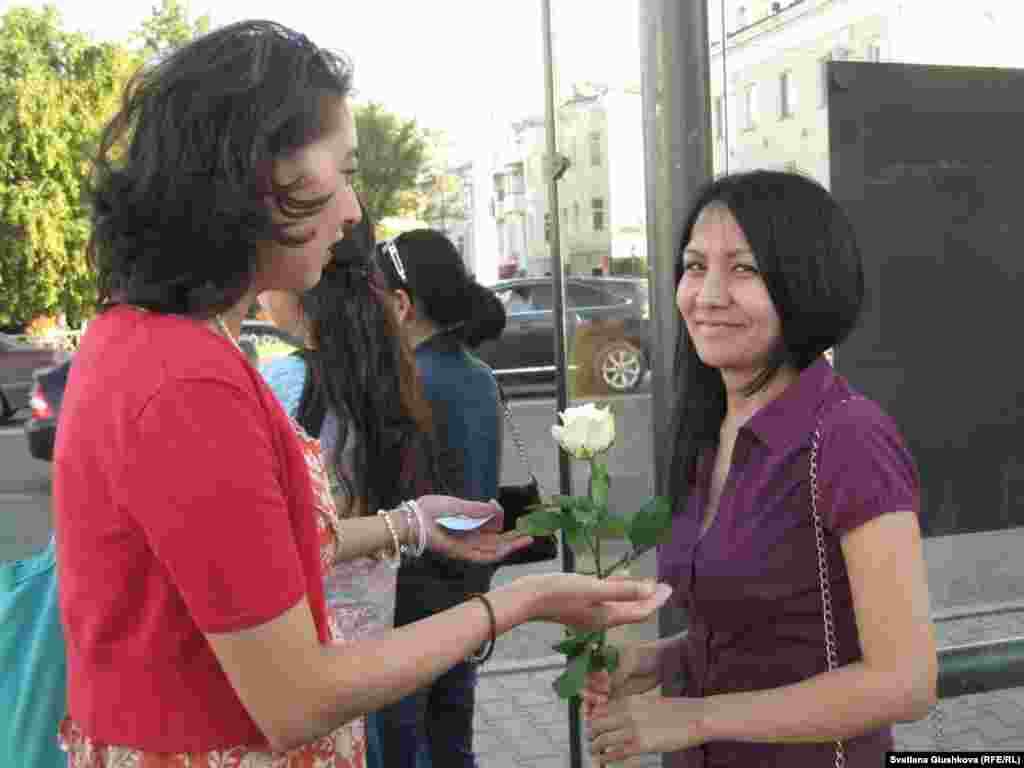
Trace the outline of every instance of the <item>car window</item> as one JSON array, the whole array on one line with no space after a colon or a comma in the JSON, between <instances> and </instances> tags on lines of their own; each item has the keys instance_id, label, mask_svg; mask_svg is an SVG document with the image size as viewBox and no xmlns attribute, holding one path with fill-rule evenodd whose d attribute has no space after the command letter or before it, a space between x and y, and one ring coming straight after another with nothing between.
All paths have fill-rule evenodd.
<instances>
[{"instance_id":1,"label":"car window","mask_svg":"<svg viewBox=\"0 0 1024 768\"><path fill-rule=\"evenodd\" d=\"M548 283L541 283L532 286L531 291L532 302L538 311L548 311L552 310L554 305L552 285Z\"/></svg>"},{"instance_id":2,"label":"car window","mask_svg":"<svg viewBox=\"0 0 1024 768\"><path fill-rule=\"evenodd\" d=\"M567 298L569 306L573 308L602 307L627 304L629 300L611 293L579 283L568 283L567 288Z\"/></svg>"},{"instance_id":3,"label":"car window","mask_svg":"<svg viewBox=\"0 0 1024 768\"><path fill-rule=\"evenodd\" d=\"M505 308L506 314L511 315L529 312L538 311L533 303L531 295L531 286L523 285L496 291L495 295L501 300Z\"/></svg>"}]
</instances>

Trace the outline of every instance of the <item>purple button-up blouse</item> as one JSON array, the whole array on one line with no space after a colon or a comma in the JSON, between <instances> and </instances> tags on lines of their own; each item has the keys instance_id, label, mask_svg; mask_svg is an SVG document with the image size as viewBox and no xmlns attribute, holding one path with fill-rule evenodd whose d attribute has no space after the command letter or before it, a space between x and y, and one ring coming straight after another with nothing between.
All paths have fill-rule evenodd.
<instances>
[{"instance_id":1,"label":"purple button-up blouse","mask_svg":"<svg viewBox=\"0 0 1024 768\"><path fill-rule=\"evenodd\" d=\"M873 402L855 394L824 358L808 367L779 397L758 411L739 432L717 514L704 536L700 536L714 455L702 456L686 507L676 510L670 542L658 548L659 580L669 583L689 616L689 635L681 658L665 659L667 680L683 674L683 696L696 697L785 686L827 670L815 537L809 498L809 463L812 432L824 414L818 460L820 512L825 526L839 665L849 664L861 657L848 576L839 543L843 534L884 513L909 510L919 513L919 483L915 465L893 421ZM669 764L691 768L718 766L832 766L834 743L788 744L717 742L674 754ZM846 741L847 766L880 766L893 741L889 727Z\"/></svg>"}]
</instances>

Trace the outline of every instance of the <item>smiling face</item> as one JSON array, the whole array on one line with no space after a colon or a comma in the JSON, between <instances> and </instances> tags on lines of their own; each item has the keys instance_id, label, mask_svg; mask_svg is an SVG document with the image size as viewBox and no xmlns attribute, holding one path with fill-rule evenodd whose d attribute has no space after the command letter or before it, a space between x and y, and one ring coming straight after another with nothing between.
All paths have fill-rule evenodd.
<instances>
[{"instance_id":1,"label":"smiling face","mask_svg":"<svg viewBox=\"0 0 1024 768\"><path fill-rule=\"evenodd\" d=\"M259 291L281 290L299 293L310 289L319 282L323 269L331 258L330 247L342 237L343 230L359 223L361 211L352 183L357 168L356 151L357 144L353 115L346 99L337 104L332 128L316 141L274 162L274 179L278 184L287 185L298 182L291 194L298 203L327 198L327 202L313 216L296 220L289 219L283 215L272 196L267 196L276 222L289 222L288 236L309 241L297 246L289 246L274 242L266 243L261 250L255 283Z\"/></svg>"},{"instance_id":2,"label":"smiling face","mask_svg":"<svg viewBox=\"0 0 1024 768\"><path fill-rule=\"evenodd\" d=\"M750 380L767 365L772 354L782 340L781 322L758 268L756 257L733 214L724 206L712 204L702 210L694 225L689 242L684 246L682 275L677 288L677 305L699 357L706 365L719 369L724 376L734 376L740 380Z\"/></svg>"}]
</instances>

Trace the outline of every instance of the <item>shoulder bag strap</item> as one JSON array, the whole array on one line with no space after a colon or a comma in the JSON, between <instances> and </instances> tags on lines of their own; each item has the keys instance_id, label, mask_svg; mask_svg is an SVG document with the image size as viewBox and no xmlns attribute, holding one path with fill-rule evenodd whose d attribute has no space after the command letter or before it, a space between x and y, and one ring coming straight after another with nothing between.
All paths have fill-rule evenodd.
<instances>
[{"instance_id":1,"label":"shoulder bag strap","mask_svg":"<svg viewBox=\"0 0 1024 768\"><path fill-rule=\"evenodd\" d=\"M809 466L810 492L810 503L816 541L819 581L822 603L824 635L827 669L832 672L837 666L837 647L827 555L824 536L824 528L818 508L819 495L818 480L818 464L822 427L826 413L819 417L813 434ZM845 768L845 748L842 740L835 740L835 768ZM849 402L852 398L848 398L833 406L833 410Z\"/></svg>"},{"instance_id":2,"label":"shoulder bag strap","mask_svg":"<svg viewBox=\"0 0 1024 768\"><path fill-rule=\"evenodd\" d=\"M509 404L503 388L495 376L495 379L503 412L510 429L513 441L516 447L521 460L531 479L531 481L541 489L541 485L532 469L521 435L512 417Z\"/></svg>"},{"instance_id":3,"label":"shoulder bag strap","mask_svg":"<svg viewBox=\"0 0 1024 768\"><path fill-rule=\"evenodd\" d=\"M836 667L836 638L829 580L829 572L825 546L823 526L818 509L819 492L817 480L821 433L825 414L821 415L813 435L809 469L811 510L814 523L818 557L820 590L821 589L825 635L826 662L830 671ZM941 748L945 741L944 722L944 713L937 703L928 714L933 723L936 745ZM845 764L845 753L842 741L836 740L835 764L836 768L843 768ZM857 398L853 395L833 406L833 410Z\"/></svg>"}]
</instances>

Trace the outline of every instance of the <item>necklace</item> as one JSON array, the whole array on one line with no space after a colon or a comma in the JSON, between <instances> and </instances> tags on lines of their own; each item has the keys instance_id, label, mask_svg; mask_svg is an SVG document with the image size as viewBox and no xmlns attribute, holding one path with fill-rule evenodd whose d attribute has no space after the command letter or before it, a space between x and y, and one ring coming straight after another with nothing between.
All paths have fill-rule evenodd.
<instances>
[{"instance_id":1,"label":"necklace","mask_svg":"<svg viewBox=\"0 0 1024 768\"><path fill-rule=\"evenodd\" d=\"M214 318L216 324L221 333L224 335L241 354L245 354L235 338L227 327L221 315L217 314Z\"/></svg>"}]
</instances>

